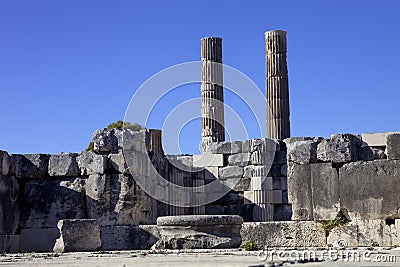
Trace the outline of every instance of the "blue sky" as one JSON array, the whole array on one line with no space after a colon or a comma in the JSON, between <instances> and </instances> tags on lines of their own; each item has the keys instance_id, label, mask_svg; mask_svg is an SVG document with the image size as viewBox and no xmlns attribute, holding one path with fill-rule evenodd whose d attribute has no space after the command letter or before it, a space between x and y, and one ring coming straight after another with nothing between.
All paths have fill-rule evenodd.
<instances>
[{"instance_id":1,"label":"blue sky","mask_svg":"<svg viewBox=\"0 0 400 267\"><path fill-rule=\"evenodd\" d=\"M325 136L343 132L358 133L400 130L399 121L400 1L370 0L296 1L98 1L71 0L67 1L26 1L0 0L0 90L1 94L0 149L15 153L56 153L64 151L81 151L86 147L94 130L122 118L133 93L144 81L157 72L176 64L200 59L200 39L205 36L219 36L223 38L223 62L247 74L264 92L265 76L265 55L264 32L273 29L285 29L288 33L288 58L292 136ZM200 139L200 122L193 121L183 130L180 142L184 153L195 153ZM178 101L200 96L200 86L189 86L179 94ZM165 110L171 110L176 103L165 101ZM159 122L153 121L150 126L160 128Z\"/></svg>"}]
</instances>

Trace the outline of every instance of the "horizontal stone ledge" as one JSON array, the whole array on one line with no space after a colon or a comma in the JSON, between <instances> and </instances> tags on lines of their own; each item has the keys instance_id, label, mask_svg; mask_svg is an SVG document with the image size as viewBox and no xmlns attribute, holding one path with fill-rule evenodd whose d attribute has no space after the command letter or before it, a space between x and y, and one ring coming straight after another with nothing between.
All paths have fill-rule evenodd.
<instances>
[{"instance_id":1,"label":"horizontal stone ledge","mask_svg":"<svg viewBox=\"0 0 400 267\"><path fill-rule=\"evenodd\" d=\"M239 225L243 224L243 220L240 216L236 215L185 215L181 216L165 216L157 218L157 225L160 226L202 226L223 225Z\"/></svg>"}]
</instances>

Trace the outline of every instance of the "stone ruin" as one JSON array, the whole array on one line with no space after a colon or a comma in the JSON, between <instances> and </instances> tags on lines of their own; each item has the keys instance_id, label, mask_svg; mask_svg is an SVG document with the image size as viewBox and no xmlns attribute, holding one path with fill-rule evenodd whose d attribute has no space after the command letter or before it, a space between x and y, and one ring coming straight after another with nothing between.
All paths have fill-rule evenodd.
<instances>
[{"instance_id":1,"label":"stone ruin","mask_svg":"<svg viewBox=\"0 0 400 267\"><path fill-rule=\"evenodd\" d=\"M0 150L0 252L55 252L165 248L236 248L249 241L255 241L259 247L316 247L335 246L338 240L344 240L348 246L400 246L400 240L400 133L350 134L336 134L329 138L315 137L290 137L289 98L286 57L286 31L269 31L266 35L267 138L225 142L222 79L222 39L213 37L202 38L202 155L164 155L161 144L161 130L148 129L137 132L125 129L99 129L93 134L94 150L77 153L45 154L10 154ZM205 205L195 206L172 204L182 204L181 196L173 194L170 187L162 182L153 187L158 199L150 196L137 182L136 178L141 177L155 183L153 169L168 182L187 187L200 187L219 181L216 185L228 188L227 194ZM130 158L124 154L124 140L130 140L130 149L145 151ZM144 164L140 157L149 157L151 164ZM203 192L192 191L192 199ZM180 164L190 168L179 168ZM216 193L222 189L215 187ZM343 220L335 225L337 219Z\"/></svg>"}]
</instances>

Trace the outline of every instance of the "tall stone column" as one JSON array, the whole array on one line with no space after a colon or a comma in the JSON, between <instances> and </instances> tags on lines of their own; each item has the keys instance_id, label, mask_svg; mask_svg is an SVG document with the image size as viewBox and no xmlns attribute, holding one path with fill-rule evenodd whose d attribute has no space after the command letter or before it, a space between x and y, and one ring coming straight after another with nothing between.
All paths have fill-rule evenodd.
<instances>
[{"instance_id":1,"label":"tall stone column","mask_svg":"<svg viewBox=\"0 0 400 267\"><path fill-rule=\"evenodd\" d=\"M290 137L289 102L288 75L286 56L287 50L286 35L286 31L280 30L273 30L265 33L266 49L266 87L267 109L267 137L275 139L284 139Z\"/></svg>"},{"instance_id":2,"label":"tall stone column","mask_svg":"<svg viewBox=\"0 0 400 267\"><path fill-rule=\"evenodd\" d=\"M201 39L202 75L201 93L202 107L202 151L205 151L206 148L210 143L224 141L225 139L224 121L223 90L222 52L222 39L217 37L206 37Z\"/></svg>"}]
</instances>

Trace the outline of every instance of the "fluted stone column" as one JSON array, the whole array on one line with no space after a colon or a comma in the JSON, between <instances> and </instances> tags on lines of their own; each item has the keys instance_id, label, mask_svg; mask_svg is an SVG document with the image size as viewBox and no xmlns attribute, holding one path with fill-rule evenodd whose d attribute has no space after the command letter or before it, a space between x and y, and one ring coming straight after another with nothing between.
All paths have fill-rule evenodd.
<instances>
[{"instance_id":1,"label":"fluted stone column","mask_svg":"<svg viewBox=\"0 0 400 267\"><path fill-rule=\"evenodd\" d=\"M223 82L222 59L222 39L217 37L206 37L201 39L202 75L201 93L202 105L202 150L203 152L209 143L225 141L223 94Z\"/></svg>"},{"instance_id":2,"label":"fluted stone column","mask_svg":"<svg viewBox=\"0 0 400 267\"><path fill-rule=\"evenodd\" d=\"M266 49L266 87L267 109L267 137L275 139L284 139L290 137L289 102L288 75L286 56L287 51L286 36L286 31L280 30L273 30L265 33Z\"/></svg>"}]
</instances>

